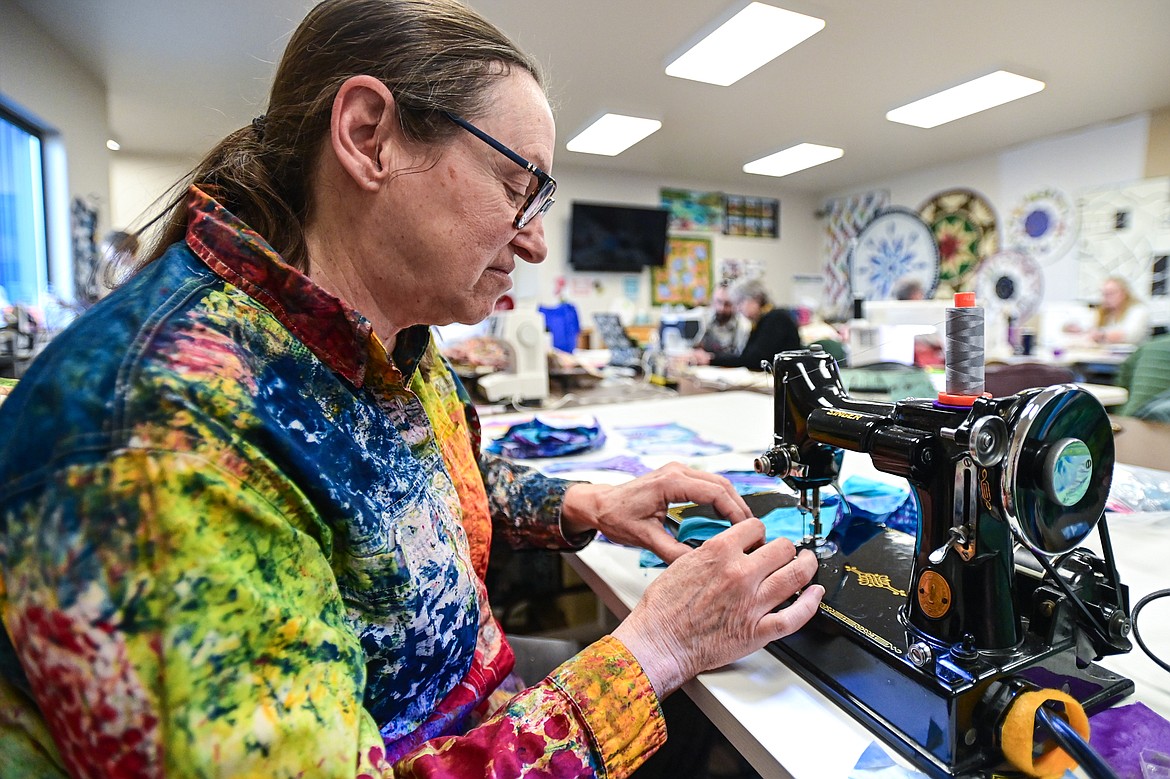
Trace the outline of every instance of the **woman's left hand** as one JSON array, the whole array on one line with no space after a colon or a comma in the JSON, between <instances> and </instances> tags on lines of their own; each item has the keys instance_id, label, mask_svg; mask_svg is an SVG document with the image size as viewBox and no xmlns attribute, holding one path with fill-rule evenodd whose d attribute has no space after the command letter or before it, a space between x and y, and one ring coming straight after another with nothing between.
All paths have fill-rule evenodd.
<instances>
[{"instance_id":1,"label":"woman's left hand","mask_svg":"<svg viewBox=\"0 0 1170 779\"><path fill-rule=\"evenodd\" d=\"M574 484L566 492L562 507L562 528L566 536L592 529L598 530L617 543L647 548L669 564L690 549L672 536L664 527L669 504L691 502L702 505L712 505L721 516L735 523L752 516L750 509L731 483L724 477L690 468L679 463L672 463L622 485Z\"/></svg>"}]
</instances>

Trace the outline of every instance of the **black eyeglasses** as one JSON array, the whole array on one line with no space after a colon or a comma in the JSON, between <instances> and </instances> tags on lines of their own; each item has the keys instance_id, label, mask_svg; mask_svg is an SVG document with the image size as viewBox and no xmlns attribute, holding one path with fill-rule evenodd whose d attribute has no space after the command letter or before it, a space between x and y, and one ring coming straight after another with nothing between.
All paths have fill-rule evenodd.
<instances>
[{"instance_id":1,"label":"black eyeglasses","mask_svg":"<svg viewBox=\"0 0 1170 779\"><path fill-rule=\"evenodd\" d=\"M522 229L536 217L548 211L555 201L553 196L557 188L557 183L551 176L494 138L460 117L450 112L443 112L444 116L454 123L466 130L532 174L536 180L536 185L528 194L524 203L518 211L513 224L518 229Z\"/></svg>"}]
</instances>

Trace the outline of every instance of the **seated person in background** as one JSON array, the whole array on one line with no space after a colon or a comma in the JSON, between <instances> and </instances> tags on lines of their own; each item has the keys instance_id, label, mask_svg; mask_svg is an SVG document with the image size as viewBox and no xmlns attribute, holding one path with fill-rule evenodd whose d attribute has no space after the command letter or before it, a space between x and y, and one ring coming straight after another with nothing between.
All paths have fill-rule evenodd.
<instances>
[{"instance_id":1,"label":"seated person in background","mask_svg":"<svg viewBox=\"0 0 1170 779\"><path fill-rule=\"evenodd\" d=\"M737 355L741 353L749 337L752 327L751 322L738 313L730 295L728 282L723 282L714 291L709 314L702 337L696 347L713 355Z\"/></svg>"},{"instance_id":2,"label":"seated person in background","mask_svg":"<svg viewBox=\"0 0 1170 779\"><path fill-rule=\"evenodd\" d=\"M1094 345L1139 344L1146 340L1150 333L1149 315L1147 307L1134 296L1127 281L1114 275L1103 282L1101 290L1102 299L1096 313L1096 321L1093 327L1085 331L1077 322L1065 326L1065 332L1081 334L1084 341Z\"/></svg>"},{"instance_id":3,"label":"seated person in background","mask_svg":"<svg viewBox=\"0 0 1170 779\"><path fill-rule=\"evenodd\" d=\"M791 633L813 616L824 589L809 583L817 561L782 538L764 544L764 527L725 478L673 463L620 486L566 482L483 452L475 408L433 341L430 326L482 320L509 287L516 262L540 263L548 254L541 216L553 202L554 122L536 63L496 28L458 0L325 0L294 31L276 73L266 115L228 135L194 168L187 191L170 204L141 269L50 343L0 409L0 773L7 777L221 776L308 777L628 777L667 737L660 701L697 673L729 663ZM512 544L578 550L600 532L619 543L646 547L671 563L614 631L524 690L511 675L515 657L492 612L484 580L493 532ZM662 526L669 503L711 503L735 524L696 550L676 541ZM803 586L798 601L773 611Z\"/></svg>"},{"instance_id":4,"label":"seated person in background","mask_svg":"<svg viewBox=\"0 0 1170 779\"><path fill-rule=\"evenodd\" d=\"M842 334L820 314L814 301L806 301L801 303L798 313L799 317L798 332L802 344L829 343L829 342L840 343L843 339ZM826 350L832 351L827 346Z\"/></svg>"},{"instance_id":5,"label":"seated person in background","mask_svg":"<svg viewBox=\"0 0 1170 779\"><path fill-rule=\"evenodd\" d=\"M925 290L921 282L915 279L909 279L899 283L894 290L894 298L897 300L925 300Z\"/></svg>"},{"instance_id":6,"label":"seated person in background","mask_svg":"<svg viewBox=\"0 0 1170 779\"><path fill-rule=\"evenodd\" d=\"M773 359L774 355L782 351L801 349L801 343L797 324L786 311L773 307L763 282L758 279L743 279L731 286L729 294L739 313L752 323L752 330L742 351L737 355L714 355L702 349L696 349L691 355L692 364L725 367L744 367L758 371L763 370L762 363Z\"/></svg>"}]
</instances>

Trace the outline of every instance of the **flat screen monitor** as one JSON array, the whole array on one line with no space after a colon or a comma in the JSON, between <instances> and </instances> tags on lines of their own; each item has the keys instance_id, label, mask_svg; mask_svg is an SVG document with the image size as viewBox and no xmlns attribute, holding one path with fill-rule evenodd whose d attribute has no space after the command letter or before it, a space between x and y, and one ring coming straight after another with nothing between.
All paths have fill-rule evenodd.
<instances>
[{"instance_id":1,"label":"flat screen monitor","mask_svg":"<svg viewBox=\"0 0 1170 779\"><path fill-rule=\"evenodd\" d=\"M573 202L571 214L569 263L573 270L591 272L618 272L637 273L645 266L661 266L665 263L669 210L661 208Z\"/></svg>"}]
</instances>

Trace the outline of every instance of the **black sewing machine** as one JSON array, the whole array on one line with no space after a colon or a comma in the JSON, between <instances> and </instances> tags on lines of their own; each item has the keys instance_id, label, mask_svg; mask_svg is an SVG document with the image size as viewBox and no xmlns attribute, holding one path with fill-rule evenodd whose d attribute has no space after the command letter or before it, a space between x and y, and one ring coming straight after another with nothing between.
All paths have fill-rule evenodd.
<instances>
[{"instance_id":1,"label":"black sewing machine","mask_svg":"<svg viewBox=\"0 0 1170 779\"><path fill-rule=\"evenodd\" d=\"M1103 656L1130 651L1128 593L1116 572L1103 511L1110 487L1115 455L1110 421L1096 398L1072 384L1027 390L1009 397L972 396L964 406L924 398L881 403L848 397L832 356L816 349L778 353L770 367L775 377L775 445L756 460L756 470L783 478L812 516L813 533L805 541L821 558L816 580L827 589L819 614L803 630L770 646L774 655L868 726L919 769L934 777L999 775L1004 765L1003 722L1023 691L1061 689L1092 713L1133 692L1133 683L1092 663ZM915 537L868 523L840 523L826 536L821 527L819 490L836 482L844 449L868 454L877 470L907 478L921 515ZM1097 526L1104 557L1078 546Z\"/></svg>"}]
</instances>

